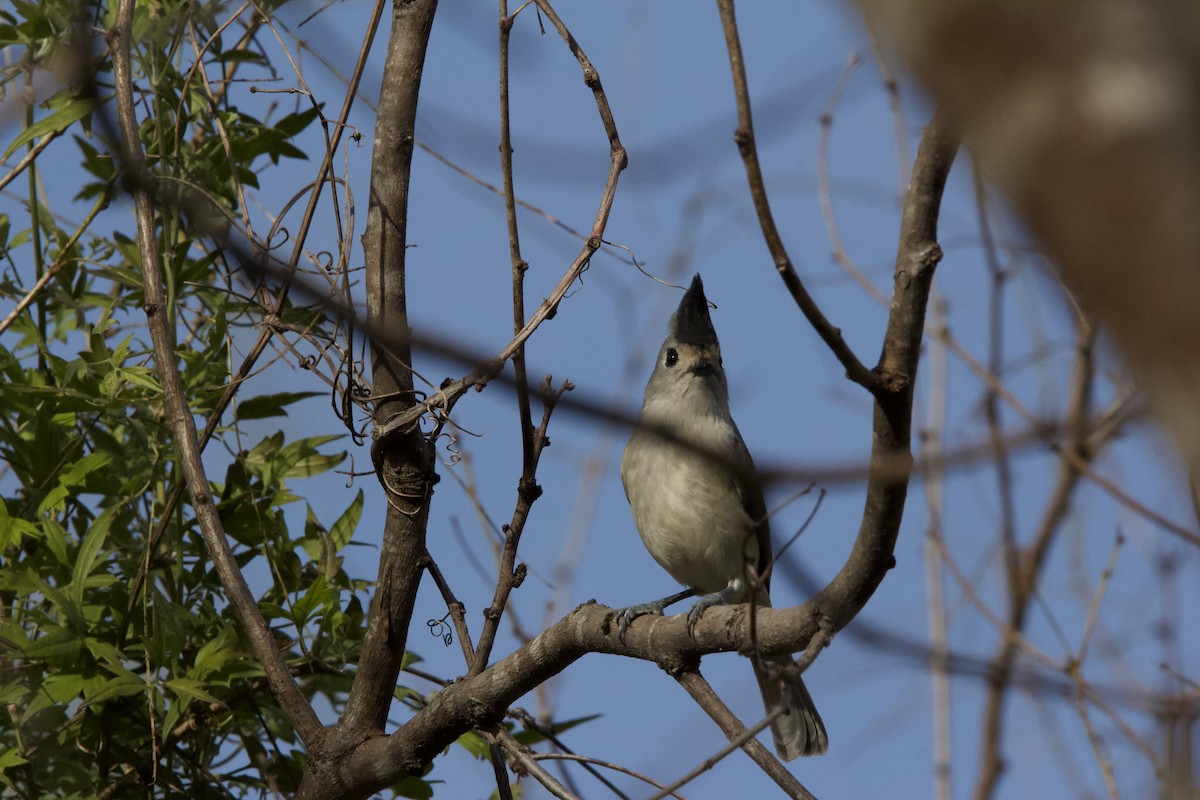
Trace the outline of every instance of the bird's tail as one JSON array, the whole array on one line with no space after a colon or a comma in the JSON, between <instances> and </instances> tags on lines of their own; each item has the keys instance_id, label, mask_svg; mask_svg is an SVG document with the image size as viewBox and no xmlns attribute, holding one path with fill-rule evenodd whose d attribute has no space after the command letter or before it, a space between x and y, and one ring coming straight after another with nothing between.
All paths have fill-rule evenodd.
<instances>
[{"instance_id":1,"label":"bird's tail","mask_svg":"<svg viewBox=\"0 0 1200 800\"><path fill-rule=\"evenodd\" d=\"M824 754L829 747L826 729L796 666L788 655L762 657L762 668L755 662L754 670L768 714L780 705L785 711L775 719L771 726L776 753L786 762L798 757Z\"/></svg>"}]
</instances>

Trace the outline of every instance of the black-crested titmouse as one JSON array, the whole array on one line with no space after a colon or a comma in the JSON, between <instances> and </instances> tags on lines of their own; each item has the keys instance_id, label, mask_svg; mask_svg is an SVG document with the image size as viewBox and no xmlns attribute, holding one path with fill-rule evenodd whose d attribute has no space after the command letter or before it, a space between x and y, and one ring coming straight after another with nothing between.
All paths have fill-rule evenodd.
<instances>
[{"instance_id":1,"label":"black-crested titmouse","mask_svg":"<svg viewBox=\"0 0 1200 800\"><path fill-rule=\"evenodd\" d=\"M762 490L755 477L753 461L730 413L727 382L700 275L696 275L669 323L668 333L645 391L641 420L647 425L634 431L622 457L621 476L639 534L651 555L674 578L700 596L688 615L689 632L709 605L749 602L750 577L762 574L772 558L769 525ZM755 672L768 713L781 705L786 710L771 724L776 751L783 760L826 752L827 732L791 657L780 655L755 659ZM642 614L659 614L676 597L623 609L618 618L622 638L631 621ZM765 580L753 598L759 607L771 606Z\"/></svg>"}]
</instances>

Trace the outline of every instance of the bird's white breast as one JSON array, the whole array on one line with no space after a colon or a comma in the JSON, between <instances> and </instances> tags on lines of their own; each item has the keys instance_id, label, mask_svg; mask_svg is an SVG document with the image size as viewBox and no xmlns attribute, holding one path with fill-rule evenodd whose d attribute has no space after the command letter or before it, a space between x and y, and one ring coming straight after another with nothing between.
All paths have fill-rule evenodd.
<instances>
[{"instance_id":1,"label":"bird's white breast","mask_svg":"<svg viewBox=\"0 0 1200 800\"><path fill-rule=\"evenodd\" d=\"M708 594L725 588L731 580L744 576L746 560L757 561L757 541L735 485L735 470L682 445L643 429L634 432L622 461L622 477L637 527L645 545L657 562L680 583ZM713 453L726 454L734 464L739 453L736 428L726 415L682 415L693 424L670 426L680 439L691 441ZM643 409L643 420L655 422L654 408ZM631 449L638 455L630 458Z\"/></svg>"}]
</instances>

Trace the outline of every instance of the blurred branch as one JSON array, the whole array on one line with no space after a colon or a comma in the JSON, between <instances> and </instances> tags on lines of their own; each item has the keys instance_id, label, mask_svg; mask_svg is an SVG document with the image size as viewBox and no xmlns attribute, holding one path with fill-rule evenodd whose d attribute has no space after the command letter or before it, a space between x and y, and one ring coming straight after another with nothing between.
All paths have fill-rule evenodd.
<instances>
[{"instance_id":1,"label":"blurred branch","mask_svg":"<svg viewBox=\"0 0 1200 800\"><path fill-rule=\"evenodd\" d=\"M933 718L933 767L934 797L938 800L950 800L952 793L952 762L950 674L947 641L948 615L944 597L944 570L941 550L943 513L945 506L945 472L935 471L928 474L925 479L928 526L923 548L925 571L930 656L929 663L932 693L931 711ZM936 338L930 345L928 358L929 394L927 420L920 440L921 454L940 452L945 427L948 392L948 377L946 349ZM946 304L935 284L931 289L931 311L928 326L933 332L946 328Z\"/></svg>"},{"instance_id":2,"label":"blurred branch","mask_svg":"<svg viewBox=\"0 0 1200 800\"><path fill-rule=\"evenodd\" d=\"M1195 309L1200 288L1200 143L1200 5L1165 0L1125 3L1091 0L944 3L939 0L858 0L869 25L918 78L961 132L987 177L998 185L1044 246L1086 312L1109 331L1197 480L1200 476L1200 374L1200 318Z\"/></svg>"},{"instance_id":3,"label":"blurred branch","mask_svg":"<svg viewBox=\"0 0 1200 800\"><path fill-rule=\"evenodd\" d=\"M1090 461L1105 441L1093 441L1092 431L1088 424L1095 371L1093 354L1095 333L1085 321L1077 318L1077 352L1067 413L1068 440L1061 452L1072 454L1073 458L1060 457L1056 481L1036 531L1028 545L1021 547L1012 539L1012 552L1006 554L1009 564L1007 627L1011 634L1022 634L1025 628L1030 604L1034 598L1049 549L1067 516L1073 496L1083 474L1076 466L1077 461ZM980 764L973 795L976 800L984 800L994 796L1003 768L1002 748L1004 743L1003 726L1005 706L1009 695L1009 684L1018 648L1018 636L1005 634L991 662L990 678L983 716ZM1115 426L1107 429L1113 436L1120 428Z\"/></svg>"}]
</instances>

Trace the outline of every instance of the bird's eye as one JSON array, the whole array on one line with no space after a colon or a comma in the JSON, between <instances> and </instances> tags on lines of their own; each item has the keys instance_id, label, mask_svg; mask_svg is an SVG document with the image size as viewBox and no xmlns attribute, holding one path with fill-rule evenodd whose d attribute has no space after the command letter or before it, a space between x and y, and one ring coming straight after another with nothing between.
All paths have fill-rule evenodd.
<instances>
[{"instance_id":1,"label":"bird's eye","mask_svg":"<svg viewBox=\"0 0 1200 800\"><path fill-rule=\"evenodd\" d=\"M668 367L674 367L678 362L678 352L673 348L669 348L666 352L664 363Z\"/></svg>"}]
</instances>

